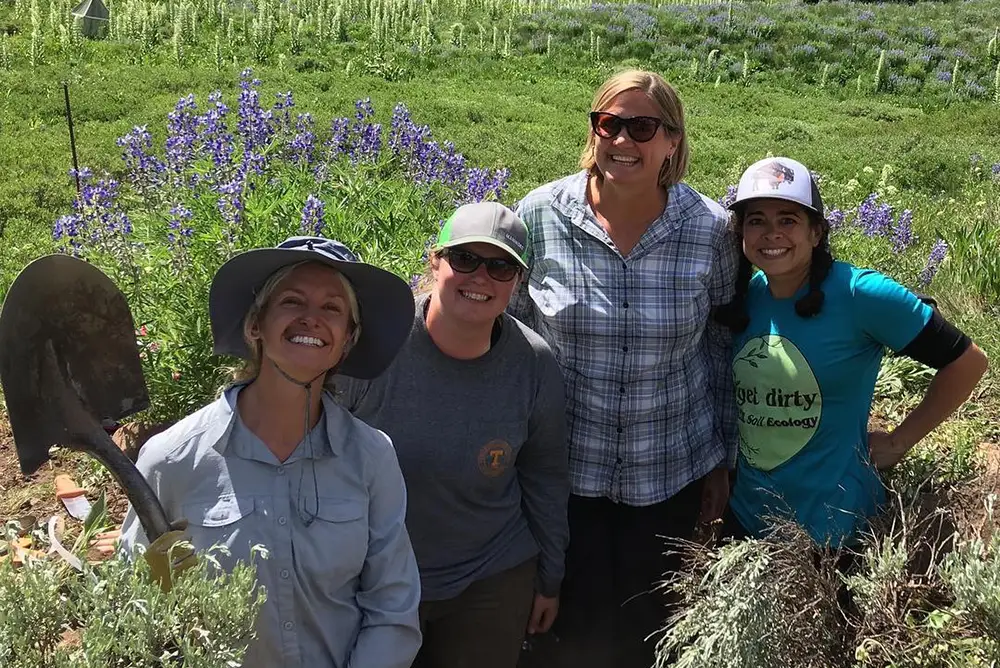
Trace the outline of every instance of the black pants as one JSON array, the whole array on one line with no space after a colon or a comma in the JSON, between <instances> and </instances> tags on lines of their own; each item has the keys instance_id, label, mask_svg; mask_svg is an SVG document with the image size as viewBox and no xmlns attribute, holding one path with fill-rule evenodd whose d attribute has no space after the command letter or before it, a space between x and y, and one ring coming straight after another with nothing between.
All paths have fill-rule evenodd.
<instances>
[{"instance_id":1,"label":"black pants","mask_svg":"<svg viewBox=\"0 0 1000 668\"><path fill-rule=\"evenodd\" d=\"M537 572L537 559L533 558L518 566L473 583L459 595L451 599L436 601L424 601L420 603L419 613L423 644L411 668L516 668L534 597L534 579Z\"/></svg>"},{"instance_id":2,"label":"black pants","mask_svg":"<svg viewBox=\"0 0 1000 668\"><path fill-rule=\"evenodd\" d=\"M607 499L572 496L569 503L570 538L558 617L549 638L539 638L532 641L533 649L522 656L519 668L649 668L654 664L656 642L670 612L670 601L658 585L680 567L680 555L668 554L664 537L691 538L700 511L702 484L700 480L690 484L665 502L645 507L617 504Z\"/></svg>"}]
</instances>

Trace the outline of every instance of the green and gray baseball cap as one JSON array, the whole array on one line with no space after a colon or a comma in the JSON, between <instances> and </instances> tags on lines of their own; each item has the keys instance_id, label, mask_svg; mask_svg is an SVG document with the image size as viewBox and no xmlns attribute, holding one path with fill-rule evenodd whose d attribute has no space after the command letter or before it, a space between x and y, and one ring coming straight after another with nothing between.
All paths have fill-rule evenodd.
<instances>
[{"instance_id":1,"label":"green and gray baseball cap","mask_svg":"<svg viewBox=\"0 0 1000 668\"><path fill-rule=\"evenodd\" d=\"M466 204L458 208L444 224L439 234L435 249L447 248L470 243L487 243L506 251L525 269L529 269L527 262L528 242L528 231L526 225L512 210L497 202L486 201Z\"/></svg>"}]
</instances>

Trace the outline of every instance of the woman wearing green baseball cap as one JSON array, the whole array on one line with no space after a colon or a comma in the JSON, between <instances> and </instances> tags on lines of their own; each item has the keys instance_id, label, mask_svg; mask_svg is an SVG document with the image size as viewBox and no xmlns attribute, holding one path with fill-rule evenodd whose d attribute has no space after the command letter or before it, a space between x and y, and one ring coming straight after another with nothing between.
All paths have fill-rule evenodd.
<instances>
[{"instance_id":1,"label":"woman wearing green baseball cap","mask_svg":"<svg viewBox=\"0 0 1000 668\"><path fill-rule=\"evenodd\" d=\"M731 209L742 250L736 300L718 315L735 333L733 368L739 412L740 448L735 481L722 532L732 537L759 536L768 530L767 516L789 517L806 529L821 548L853 544L886 498L878 471L893 467L911 448L952 414L968 398L988 366L984 353L930 305L888 276L833 259L829 245L829 230L818 186L804 164L786 157L767 158L750 166L743 174ZM938 370L922 401L891 432L869 431L868 422L876 379L886 348Z\"/></svg>"},{"instance_id":2,"label":"woman wearing green baseball cap","mask_svg":"<svg viewBox=\"0 0 1000 668\"><path fill-rule=\"evenodd\" d=\"M337 379L344 406L393 438L408 490L407 523L421 575L420 622L424 640L414 668L515 668L526 633L545 632L556 616L568 533L566 515L568 486L562 377L552 352L541 338L504 311L523 272L528 229L511 210L493 201L463 205L446 221L429 256L429 291L418 296L410 338L387 371L374 380Z\"/></svg>"},{"instance_id":3,"label":"woman wearing green baseball cap","mask_svg":"<svg viewBox=\"0 0 1000 668\"><path fill-rule=\"evenodd\" d=\"M184 537L200 552L221 544L228 551L212 555L225 570L251 558L258 544L267 549L267 559L256 559L256 575L267 593L243 664L244 668L361 666L373 668L409 668L421 642L418 622L419 576L404 522L406 501L404 484L390 439L341 408L321 386L328 375L337 372L361 378L377 377L390 363L409 334L414 305L407 283L391 273L361 262L340 242L317 237L294 237L273 248L254 249L237 255L223 265L212 280L209 307L215 352L245 360L242 378L214 401L146 442L136 462L170 517L187 524L149 544L145 554L159 580L168 585L177 574L166 565L171 546ZM147 542L134 512L128 512L122 533L126 549Z\"/></svg>"}]
</instances>

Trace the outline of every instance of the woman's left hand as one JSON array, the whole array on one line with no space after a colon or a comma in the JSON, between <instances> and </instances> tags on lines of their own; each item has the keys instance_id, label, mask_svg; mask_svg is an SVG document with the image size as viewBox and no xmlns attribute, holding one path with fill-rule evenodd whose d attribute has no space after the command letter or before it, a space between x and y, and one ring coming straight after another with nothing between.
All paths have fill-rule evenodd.
<instances>
[{"instance_id":1,"label":"woman's left hand","mask_svg":"<svg viewBox=\"0 0 1000 668\"><path fill-rule=\"evenodd\" d=\"M531 615L527 629L527 634L545 633L551 628L558 613L559 603L559 597L546 597L536 593L534 599Z\"/></svg>"},{"instance_id":2,"label":"woman's left hand","mask_svg":"<svg viewBox=\"0 0 1000 668\"><path fill-rule=\"evenodd\" d=\"M729 477L729 469L723 465L712 470L705 476L703 485L701 511L699 519L699 524L711 523L722 518L727 504L730 492Z\"/></svg>"}]
</instances>

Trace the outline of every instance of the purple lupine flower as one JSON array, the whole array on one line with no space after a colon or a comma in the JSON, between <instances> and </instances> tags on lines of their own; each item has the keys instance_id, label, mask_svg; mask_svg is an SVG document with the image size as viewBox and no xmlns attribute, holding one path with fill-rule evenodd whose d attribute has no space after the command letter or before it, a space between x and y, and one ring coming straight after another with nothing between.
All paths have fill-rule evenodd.
<instances>
[{"instance_id":1,"label":"purple lupine flower","mask_svg":"<svg viewBox=\"0 0 1000 668\"><path fill-rule=\"evenodd\" d=\"M793 55L808 57L814 56L817 52L817 48L811 44L803 44L795 47L792 51Z\"/></svg>"},{"instance_id":2,"label":"purple lupine flower","mask_svg":"<svg viewBox=\"0 0 1000 668\"><path fill-rule=\"evenodd\" d=\"M166 163L171 172L179 175L194 159L194 149L197 139L197 107L193 93L179 99L174 109L168 115L166 147Z\"/></svg>"},{"instance_id":3,"label":"purple lupine flower","mask_svg":"<svg viewBox=\"0 0 1000 668\"><path fill-rule=\"evenodd\" d=\"M291 110L294 106L294 100L292 91L275 93L276 101L272 108L273 118L277 130L286 132L290 132L292 128Z\"/></svg>"},{"instance_id":4,"label":"purple lupine flower","mask_svg":"<svg viewBox=\"0 0 1000 668\"><path fill-rule=\"evenodd\" d=\"M738 188L734 185L727 185L725 194L717 201L723 208L727 209L735 202Z\"/></svg>"},{"instance_id":5,"label":"purple lupine flower","mask_svg":"<svg viewBox=\"0 0 1000 668\"><path fill-rule=\"evenodd\" d=\"M172 246L179 244L183 245L185 240L189 238L193 235L193 229L187 224L193 218L193 213L181 204L175 204L170 210L170 217L168 224L169 231L167 235L168 242Z\"/></svg>"},{"instance_id":6,"label":"purple lupine flower","mask_svg":"<svg viewBox=\"0 0 1000 668\"><path fill-rule=\"evenodd\" d=\"M972 97L984 97L987 93L987 89L982 85L975 81L969 80L966 84L965 89L968 95Z\"/></svg>"},{"instance_id":7,"label":"purple lupine flower","mask_svg":"<svg viewBox=\"0 0 1000 668\"><path fill-rule=\"evenodd\" d=\"M899 216L896 222L892 235L892 241L895 252L899 253L903 252L914 244L916 240L912 228L912 211L906 208Z\"/></svg>"},{"instance_id":8,"label":"purple lupine flower","mask_svg":"<svg viewBox=\"0 0 1000 668\"><path fill-rule=\"evenodd\" d=\"M258 148L267 146L273 133L272 120L273 112L264 110L260 105L258 88L261 82L256 79L250 79L251 69L246 69L241 75L238 115L238 133L243 142L245 155Z\"/></svg>"},{"instance_id":9,"label":"purple lupine flower","mask_svg":"<svg viewBox=\"0 0 1000 668\"><path fill-rule=\"evenodd\" d=\"M969 156L970 167L975 168L982 162L983 158L980 153L974 153Z\"/></svg>"},{"instance_id":10,"label":"purple lupine flower","mask_svg":"<svg viewBox=\"0 0 1000 668\"><path fill-rule=\"evenodd\" d=\"M215 91L208 96L208 101L211 105L207 112L198 118L200 154L211 158L216 171L213 181L224 177L224 173L230 166L233 150L233 135L229 133L226 120L230 108L221 101L221 92Z\"/></svg>"},{"instance_id":11,"label":"purple lupine flower","mask_svg":"<svg viewBox=\"0 0 1000 668\"><path fill-rule=\"evenodd\" d=\"M834 208L827 216L827 221L832 229L836 229L842 227L845 221L846 215L844 211L838 208Z\"/></svg>"},{"instance_id":12,"label":"purple lupine flower","mask_svg":"<svg viewBox=\"0 0 1000 668\"><path fill-rule=\"evenodd\" d=\"M886 236L891 228L893 213L892 207L886 203L878 204L878 193L871 193L863 202L857 210L857 222L867 236L871 237L878 236Z\"/></svg>"},{"instance_id":13,"label":"purple lupine flower","mask_svg":"<svg viewBox=\"0 0 1000 668\"><path fill-rule=\"evenodd\" d=\"M52 239L57 241L64 238L74 238L79 235L82 222L80 218L77 214L70 214L59 217L53 227Z\"/></svg>"},{"instance_id":14,"label":"purple lupine flower","mask_svg":"<svg viewBox=\"0 0 1000 668\"><path fill-rule=\"evenodd\" d=\"M367 123L361 129L352 153L352 162L359 162L363 161L374 162L378 159L382 144L382 125L375 123Z\"/></svg>"},{"instance_id":15,"label":"purple lupine flower","mask_svg":"<svg viewBox=\"0 0 1000 668\"><path fill-rule=\"evenodd\" d=\"M347 151L348 147L350 119L346 118L337 118L332 121L331 128L331 137L326 143L328 150L328 159L334 159Z\"/></svg>"},{"instance_id":16,"label":"purple lupine flower","mask_svg":"<svg viewBox=\"0 0 1000 668\"><path fill-rule=\"evenodd\" d=\"M950 83L952 80L952 72L946 71L941 70L936 72L936 79L941 82Z\"/></svg>"},{"instance_id":17,"label":"purple lupine flower","mask_svg":"<svg viewBox=\"0 0 1000 668\"><path fill-rule=\"evenodd\" d=\"M994 177L996 177L1000 178L1000 162L996 163L994 163L991 167L991 172Z\"/></svg>"},{"instance_id":18,"label":"purple lupine flower","mask_svg":"<svg viewBox=\"0 0 1000 668\"><path fill-rule=\"evenodd\" d=\"M122 158L128 171L130 180L140 191L149 191L156 188L162 181L161 173L165 170L165 166L157 157L152 154L152 138L146 126L135 126L129 133L117 139L116 144L123 149Z\"/></svg>"},{"instance_id":19,"label":"purple lupine flower","mask_svg":"<svg viewBox=\"0 0 1000 668\"><path fill-rule=\"evenodd\" d=\"M937 273L947 254L948 246L944 240L938 239L933 246L928 258L927 262L919 277L921 284L925 286L929 285Z\"/></svg>"},{"instance_id":20,"label":"purple lupine flower","mask_svg":"<svg viewBox=\"0 0 1000 668\"><path fill-rule=\"evenodd\" d=\"M302 166L311 166L314 160L315 136L313 129L314 123L310 114L306 113L297 115L295 126L295 133L288 143L288 148L292 162Z\"/></svg>"},{"instance_id":21,"label":"purple lupine flower","mask_svg":"<svg viewBox=\"0 0 1000 668\"><path fill-rule=\"evenodd\" d=\"M868 10L864 10L859 13L857 17L858 21L866 22L874 20L875 16L874 12Z\"/></svg>"},{"instance_id":22,"label":"purple lupine flower","mask_svg":"<svg viewBox=\"0 0 1000 668\"><path fill-rule=\"evenodd\" d=\"M919 33L922 40L927 44L933 44L937 42L938 38L937 34L932 28L928 27L922 27Z\"/></svg>"},{"instance_id":23,"label":"purple lupine flower","mask_svg":"<svg viewBox=\"0 0 1000 668\"><path fill-rule=\"evenodd\" d=\"M300 229L303 234L317 236L321 235L324 224L325 205L323 201L311 194L309 194L303 207L301 218Z\"/></svg>"}]
</instances>

